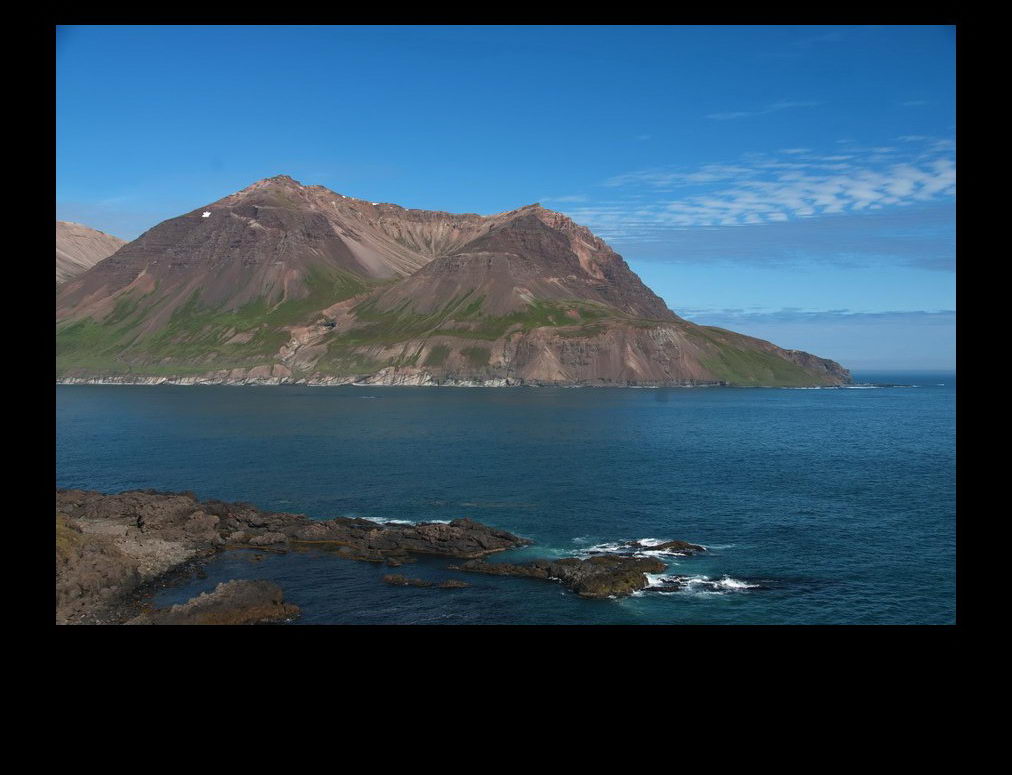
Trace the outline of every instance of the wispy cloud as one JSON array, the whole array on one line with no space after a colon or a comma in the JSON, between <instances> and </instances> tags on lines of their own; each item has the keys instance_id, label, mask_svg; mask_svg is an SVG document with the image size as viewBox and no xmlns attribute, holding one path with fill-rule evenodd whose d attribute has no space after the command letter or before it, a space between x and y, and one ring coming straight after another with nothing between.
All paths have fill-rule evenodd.
<instances>
[{"instance_id":1,"label":"wispy cloud","mask_svg":"<svg viewBox=\"0 0 1012 775\"><path fill-rule=\"evenodd\" d=\"M650 206L630 207L617 203L605 206L566 209L566 213L579 223L586 224L628 258L671 263L736 263L763 266L790 266L813 263L846 267L897 265L940 271L953 271L955 266L955 214L953 203L938 202L908 208L867 210L854 214L840 214L789 221L786 217L779 221L712 227L671 227Z\"/></svg>"},{"instance_id":2,"label":"wispy cloud","mask_svg":"<svg viewBox=\"0 0 1012 775\"><path fill-rule=\"evenodd\" d=\"M783 100L778 102L770 104L758 110L726 112L708 114L704 117L714 120L729 120L764 115L787 109L805 107L814 107L823 103L811 101L795 101Z\"/></svg>"},{"instance_id":3,"label":"wispy cloud","mask_svg":"<svg viewBox=\"0 0 1012 775\"><path fill-rule=\"evenodd\" d=\"M638 170L612 177L603 184L617 196L568 212L575 219L615 236L644 238L649 230L736 226L793 222L815 217L862 213L950 200L955 196L956 172L951 140L917 136L904 136L902 146L859 146L850 142L840 145L831 153L819 153L806 148L788 148L774 154L750 154L730 163L706 163L693 168L664 167Z\"/></svg>"},{"instance_id":4,"label":"wispy cloud","mask_svg":"<svg viewBox=\"0 0 1012 775\"><path fill-rule=\"evenodd\" d=\"M740 325L744 323L804 323L866 325L880 325L884 323L916 323L920 325L931 325L950 326L955 324L956 310L924 311L926 310L861 312L846 309L830 310L806 310L798 308L783 308L779 310L711 309L684 308L679 310L680 315L702 325Z\"/></svg>"}]
</instances>

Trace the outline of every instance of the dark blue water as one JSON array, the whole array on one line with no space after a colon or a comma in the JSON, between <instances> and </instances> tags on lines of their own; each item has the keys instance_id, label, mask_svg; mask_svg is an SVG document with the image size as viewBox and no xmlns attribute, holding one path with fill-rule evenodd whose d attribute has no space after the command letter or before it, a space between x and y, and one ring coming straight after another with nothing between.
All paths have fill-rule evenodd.
<instances>
[{"instance_id":1,"label":"dark blue water","mask_svg":"<svg viewBox=\"0 0 1012 775\"><path fill-rule=\"evenodd\" d=\"M464 578L474 586L463 590L389 587L379 580L390 569L313 552L259 555L246 551L227 552L209 564L206 577L160 593L159 605L182 601L231 577L275 579L303 610L303 623L742 623L780 624L951 623L955 620L955 374L857 374L856 380L915 386L859 389L637 389L310 387L61 386L57 388L57 486L113 492L136 488L194 491L199 497L249 501L262 508L302 513L319 518L346 515L418 521L468 516L531 538L536 546L495 557L505 559L568 555L601 543L640 538L684 539L710 547L704 556L675 559L669 572L699 579L688 591L605 601L584 601L551 582L455 574L444 560L426 559L397 571L427 579ZM705 581L733 580L715 588Z\"/></svg>"}]
</instances>

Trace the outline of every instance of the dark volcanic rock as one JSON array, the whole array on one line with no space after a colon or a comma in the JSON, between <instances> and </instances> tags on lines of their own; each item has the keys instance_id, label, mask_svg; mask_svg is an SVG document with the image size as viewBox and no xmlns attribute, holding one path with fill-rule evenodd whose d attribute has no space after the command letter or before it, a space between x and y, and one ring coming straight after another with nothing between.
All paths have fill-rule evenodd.
<instances>
[{"instance_id":1,"label":"dark volcanic rock","mask_svg":"<svg viewBox=\"0 0 1012 775\"><path fill-rule=\"evenodd\" d=\"M480 560L471 560L452 569L496 575L525 577L558 581L581 596L588 598L601 598L625 596L647 587L646 573L662 573L666 567L661 560L621 555L594 556L588 559L569 558L558 560L538 560L521 565L505 563L490 563Z\"/></svg>"},{"instance_id":2,"label":"dark volcanic rock","mask_svg":"<svg viewBox=\"0 0 1012 775\"><path fill-rule=\"evenodd\" d=\"M275 584L265 581L234 580L220 584L211 592L202 594L182 604L144 614L128 622L128 624L173 625L241 625L275 623L292 620L300 614L299 606L284 602L282 589Z\"/></svg>"}]
</instances>

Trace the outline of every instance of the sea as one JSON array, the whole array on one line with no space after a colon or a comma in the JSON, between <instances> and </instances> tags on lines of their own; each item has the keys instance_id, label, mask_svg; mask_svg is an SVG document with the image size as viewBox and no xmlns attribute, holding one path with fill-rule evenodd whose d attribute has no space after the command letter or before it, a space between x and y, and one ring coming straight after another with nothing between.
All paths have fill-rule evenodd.
<instances>
[{"instance_id":1,"label":"sea","mask_svg":"<svg viewBox=\"0 0 1012 775\"><path fill-rule=\"evenodd\" d=\"M532 546L489 557L494 562L615 552L622 543L680 539L703 545L708 551L692 557L663 556L668 570L651 579L653 587L623 599L585 600L550 581L462 573L447 568L454 561L429 557L396 569L344 559L320 550L273 552L225 551L189 577L158 591L153 601L158 607L179 603L230 579L270 579L303 611L293 624L738 625L945 625L956 621L956 374L951 373L854 373L855 384L844 388L535 388L65 385L56 387L56 486L113 493L136 488L180 491L323 519L339 516L414 522L471 518L533 540ZM461 579L473 585L463 589L395 587L381 581L390 572L428 580ZM682 578L677 592L661 576Z\"/></svg>"}]
</instances>

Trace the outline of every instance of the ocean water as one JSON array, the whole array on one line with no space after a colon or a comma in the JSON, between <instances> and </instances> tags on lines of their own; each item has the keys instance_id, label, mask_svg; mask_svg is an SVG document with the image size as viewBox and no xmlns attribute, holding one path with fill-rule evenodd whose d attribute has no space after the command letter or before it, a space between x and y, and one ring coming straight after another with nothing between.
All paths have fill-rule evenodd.
<instances>
[{"instance_id":1,"label":"ocean water","mask_svg":"<svg viewBox=\"0 0 1012 775\"><path fill-rule=\"evenodd\" d=\"M668 594L648 591L622 600L585 601L552 582L465 574L447 570L448 560L426 558L397 569L345 560L317 550L276 554L229 550L207 564L205 574L158 593L155 604L179 603L232 577L274 579L303 611L299 624L942 624L955 622L955 374L855 374L855 381L904 386L837 389L648 389L145 386L57 386L56 486L114 492L137 488L193 491L198 497L248 501L264 509L303 513L315 518L346 516L423 521L469 517L531 538L535 546L491 557L492 561L573 555L602 544L638 539L683 539L709 547L705 555L670 559L669 573L693 578L687 590ZM390 587L379 580L389 571L428 579L463 578L474 586L460 590Z\"/></svg>"}]
</instances>

